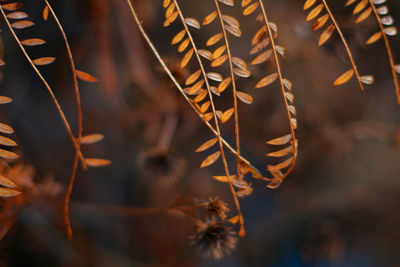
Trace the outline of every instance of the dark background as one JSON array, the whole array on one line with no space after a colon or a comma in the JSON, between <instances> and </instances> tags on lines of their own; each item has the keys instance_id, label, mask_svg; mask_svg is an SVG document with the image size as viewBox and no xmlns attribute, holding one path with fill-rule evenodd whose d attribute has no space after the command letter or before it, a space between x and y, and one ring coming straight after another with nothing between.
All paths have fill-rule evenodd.
<instances>
[{"instance_id":1,"label":"dark background","mask_svg":"<svg viewBox=\"0 0 400 267\"><path fill-rule=\"evenodd\" d=\"M238 242L237 249L219 261L205 258L190 245L189 236L195 232L192 219L162 215L117 215L97 205L110 205L132 207L161 207L171 203L176 196L191 200L216 196L232 204L228 187L212 179L211 175L222 175L222 165L200 170L200 164L206 155L194 153L195 149L212 136L165 76L155 59L139 34L123 0L51 1L69 38L78 68L94 74L100 81L96 84L81 83L85 134L98 132L107 136L103 142L85 149L85 155L108 158L114 162L109 167L79 171L72 197L71 217L75 235L71 243L65 238L62 220L61 198L32 204L23 209L16 224L1 242L1 263L5 266L286 266L399 266L400 232L399 191L400 133L399 120L400 110L396 103L391 75L383 41L367 47L363 44L377 28L373 18L357 26L351 8L344 8L345 1L329 1L348 40L362 74L373 74L377 80L362 93L354 80L340 87L331 85L336 77L350 68L342 43L335 37L321 48L317 47L319 33L310 33L311 23L305 23L306 12L302 11L303 1L285 0L265 2L270 19L279 25L278 42L288 49L282 64L284 75L293 81L299 126L297 132L299 143L298 162L292 175L276 190L264 190L264 183L253 182L255 193L241 201L248 234ZM2 70L1 93L16 100L3 109L4 116L15 129L26 159L35 167L37 179L53 173L57 182L67 185L72 164L73 148L55 109L42 85L28 65L2 22L2 39L6 66ZM251 106L240 106L241 132L243 154L264 173L268 159L263 155L269 151L265 141L283 134L285 124L278 87L251 89L250 85L242 83L256 99ZM24 9L36 23L35 27L20 32L21 36L41 37L49 42L46 46L29 50L32 56L55 56L58 60L52 65L41 69L55 89L71 122L76 123L71 80L62 39L52 19L45 23L41 18L42 1L26 1ZM170 177L156 176L143 165L143 160L156 146L165 121L171 117L179 122L171 144L169 156L185 166L172 184L159 181ZM162 54L172 62L180 57L169 44L175 28L163 29L162 1L133 1L146 28ZM224 9L239 20L244 33L239 42L236 38L232 53L248 59L247 50L255 22L240 15L240 1L236 0L236 9ZM182 4L184 13L200 20L213 10L208 2L184 0ZM386 2L396 22L400 20L400 3L392 0ZM400 62L400 38L390 37L395 59ZM204 29L195 33L198 43L204 44L210 34ZM232 143L233 125L226 125L223 129ZM220 105L227 104L230 98L218 100Z\"/></svg>"}]
</instances>

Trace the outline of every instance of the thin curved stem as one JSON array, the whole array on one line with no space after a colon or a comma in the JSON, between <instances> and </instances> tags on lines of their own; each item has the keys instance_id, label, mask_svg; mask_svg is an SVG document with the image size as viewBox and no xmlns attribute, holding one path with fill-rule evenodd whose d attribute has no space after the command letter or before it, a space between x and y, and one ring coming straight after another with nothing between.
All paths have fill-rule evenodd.
<instances>
[{"instance_id":1,"label":"thin curved stem","mask_svg":"<svg viewBox=\"0 0 400 267\"><path fill-rule=\"evenodd\" d=\"M374 4L373 4L372 0L369 0L369 2L379 25L382 36L383 36L387 52L391 68L391 70L395 87L395 91L397 99L397 104L400 105L400 88L399 81L397 73L395 69L395 64L392 52L388 38L386 34L385 33L384 28L379 15Z\"/></svg>"},{"instance_id":2,"label":"thin curved stem","mask_svg":"<svg viewBox=\"0 0 400 267\"><path fill-rule=\"evenodd\" d=\"M2 6L0 4L0 11L12 35L16 41L22 52L31 66L38 76L39 78L42 82L50 95L52 100L55 105L58 112L69 135L71 140L73 143L76 150L77 151L78 151L81 162L84 162L84 158L79 148L78 142L73 134L69 123L62 109L60 104L57 99L49 84L48 84L46 80L35 65L23 46L11 25L6 15Z\"/></svg>"},{"instance_id":3,"label":"thin curved stem","mask_svg":"<svg viewBox=\"0 0 400 267\"><path fill-rule=\"evenodd\" d=\"M66 233L69 240L70 240L71 242L73 233L72 234L72 229L69 217L69 204L74 182L75 181L78 164L79 159L77 154L75 154L73 163L73 167L67 190L66 196L64 200L64 210L63 208L64 221L66 228Z\"/></svg>"},{"instance_id":4,"label":"thin curved stem","mask_svg":"<svg viewBox=\"0 0 400 267\"><path fill-rule=\"evenodd\" d=\"M217 132L211 124L203 119L202 114L198 111L196 107L191 101L188 96L184 93L183 89L169 69L164 60L162 59L154 45L145 31L139 19L130 2L127 2L130 8L130 10L133 16L141 34L157 59L171 80L184 98L194 111L199 117L215 136L217 136ZM247 165L258 178L262 178L262 173L247 160L241 156L240 157L241 161ZM232 154L237 155L236 151L222 136L221 139L226 148L231 151Z\"/></svg>"},{"instance_id":5,"label":"thin curved stem","mask_svg":"<svg viewBox=\"0 0 400 267\"><path fill-rule=\"evenodd\" d=\"M361 78L360 76L356 65L352 54L348 44L343 34L339 25L336 20L327 3L326 0L321 0L324 5L325 8L328 13L331 20L335 27L335 28L339 35L341 39L343 44L344 44L345 48L346 51L350 61L357 80L361 91L364 91L364 87L362 83Z\"/></svg>"},{"instance_id":6,"label":"thin curved stem","mask_svg":"<svg viewBox=\"0 0 400 267\"><path fill-rule=\"evenodd\" d=\"M72 192L73 186L76 176L77 167L78 161L78 152L81 146L80 141L82 137L83 127L82 108L81 103L80 92L77 78L75 65L72 53L67 37L63 28L57 16L48 1L44 0L58 27L63 37L64 42L67 52L72 73L75 95L76 103L78 118L78 132L77 143L78 149L74 158L73 171L70 178L67 192L65 197L64 204L64 220L69 240L73 239L72 238L72 229L70 224L69 215L69 206L70 196ZM87 168L86 162L83 159L82 164L83 169L86 170Z\"/></svg>"},{"instance_id":7,"label":"thin curved stem","mask_svg":"<svg viewBox=\"0 0 400 267\"><path fill-rule=\"evenodd\" d=\"M218 119L216 112L215 105L213 99L213 93L211 92L209 83L203 63L198 52L198 50L190 31L186 23L181 10L177 1L178 0L173 0L175 4L177 11L187 33L199 64L202 72L203 77L205 81L211 105L213 115L215 123L215 127L216 131L223 164L226 175L227 175L229 187L233 197L238 213L240 222L239 236L245 236L244 221L237 195L232 183L231 178L229 173L229 169L224 150ZM239 156L239 152L237 151L237 152Z\"/></svg>"},{"instance_id":8,"label":"thin curved stem","mask_svg":"<svg viewBox=\"0 0 400 267\"><path fill-rule=\"evenodd\" d=\"M239 123L238 108L237 99L237 95L236 97L237 90L234 71L231 51L230 48L230 44L225 27L225 26L220 8L219 1L215 0L215 4L217 9L218 15L223 33L227 52L230 70L230 74L232 82L233 93L234 105L234 115L235 131L236 147L237 155L236 153L237 161L237 177L240 177L240 146Z\"/></svg>"},{"instance_id":9,"label":"thin curved stem","mask_svg":"<svg viewBox=\"0 0 400 267\"><path fill-rule=\"evenodd\" d=\"M271 45L275 61L281 89L282 94L289 123L291 133L292 137L292 141L293 151L292 150L293 160L289 168L284 174L281 178L282 180L286 178L292 171L294 168L296 160L297 151L295 130L291 122L292 117L290 113L288 100L287 99L285 95L285 87L283 81L283 77L281 68L277 51L276 50L276 46L273 34L269 25L269 20L264 6L261 0L259 0L265 24L266 24L268 33L271 43Z\"/></svg>"},{"instance_id":10,"label":"thin curved stem","mask_svg":"<svg viewBox=\"0 0 400 267\"><path fill-rule=\"evenodd\" d=\"M159 61L165 71L169 76L181 93L204 122L203 116L199 113L184 92L179 83L178 83L173 75L162 59L157 50L146 33L138 16L130 0L125 0L128 5L134 19L142 35L148 44L151 49L153 53ZM205 124L209 126L209 128L213 130L214 134L218 137L221 153L222 158L224 162L224 168L231 185L229 171L227 167L226 161L223 149L223 145L224 143L219 131L218 122L216 117L214 117L216 124L216 130L208 123ZM243 226L242 225L239 234L244 237L245 233ZM212 95L211 94L210 101L213 107ZM197 52L196 54L197 58L201 61ZM208 87L209 97L211 92ZM209 82L205 79L206 85ZM202 72L205 73L204 67ZM235 192L234 197L237 197ZM194 43L193 39L190 40ZM184 24L185 28L186 26L185 22ZM202 66L201 62L199 66ZM190 37L190 32L188 32Z\"/></svg>"},{"instance_id":11,"label":"thin curved stem","mask_svg":"<svg viewBox=\"0 0 400 267\"><path fill-rule=\"evenodd\" d=\"M78 81L76 71L76 69L72 53L67 37L63 28L58 18L53 9L47 0L44 0L49 9L49 10L53 17L62 35L67 52L69 60L73 78L74 90L75 91L76 105L78 117L78 131L77 144L80 152L80 141L82 136L83 130L83 124L82 107L81 103L80 90L78 85ZM85 161L80 162L82 163L83 169L87 169L87 166Z\"/></svg>"},{"instance_id":12,"label":"thin curved stem","mask_svg":"<svg viewBox=\"0 0 400 267\"><path fill-rule=\"evenodd\" d=\"M226 46L230 68L230 72L232 83L233 90L234 106L235 133L236 142L237 158L237 177L240 178L240 145L239 132L238 117L238 113L236 93L236 87L234 74L232 62L232 58L230 49L229 42L226 32L219 4L218 0L214 0L217 10L223 32L225 42L227 47ZM234 188L229 174L226 169L228 180L229 186L234 198L235 204L238 211L239 216L239 220L241 228L240 227L239 233L240 237L245 235L244 221L240 206L240 204ZM222 148L222 143L220 140L220 145ZM211 96L211 92L209 89L209 93Z\"/></svg>"}]
</instances>

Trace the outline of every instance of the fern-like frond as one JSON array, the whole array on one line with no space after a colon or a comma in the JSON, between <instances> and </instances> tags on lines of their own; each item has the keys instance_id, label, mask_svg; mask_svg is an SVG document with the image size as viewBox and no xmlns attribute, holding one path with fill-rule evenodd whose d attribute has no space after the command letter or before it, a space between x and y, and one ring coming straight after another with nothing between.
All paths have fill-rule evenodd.
<instances>
[{"instance_id":1,"label":"fern-like frond","mask_svg":"<svg viewBox=\"0 0 400 267\"><path fill-rule=\"evenodd\" d=\"M252 46L250 54L256 56L250 64L257 65L266 64L271 57L276 71L268 74L258 81L255 87L260 88L266 87L272 84L277 80L279 83L287 116L290 133L282 137L268 141L267 144L278 146L287 146L277 151L267 154L268 157L283 158L281 163L274 165L268 165L268 170L273 176L272 180L267 187L272 188L278 187L281 183L292 171L296 162L297 152L297 141L295 133L295 129L297 128L296 109L293 104L294 98L292 91L292 82L284 77L282 72L279 55L284 55L285 47L276 44L276 39L278 35L278 29L277 25L269 20L267 14L264 4L261 0L254 1L254 2L242 0L243 14L246 16L259 12L256 17L257 21L261 22L261 26L252 38L251 44Z\"/></svg>"},{"instance_id":2,"label":"fern-like frond","mask_svg":"<svg viewBox=\"0 0 400 267\"><path fill-rule=\"evenodd\" d=\"M329 25L325 27L325 28L320 36L318 45L320 46L327 42L335 31L337 32L344 46L352 68L347 71L338 77L334 82L335 86L341 85L346 83L354 76L355 76L361 90L364 91L364 84L372 84L374 80L373 75L360 75L358 69L351 51L347 41L341 29L326 0L306 0L304 6L304 10L312 9L308 14L306 18L307 21L315 20L312 26L313 31L323 28L328 22ZM326 13L321 15L325 9ZM319 5L315 3L320 2Z\"/></svg>"},{"instance_id":3,"label":"fern-like frond","mask_svg":"<svg viewBox=\"0 0 400 267\"><path fill-rule=\"evenodd\" d=\"M389 41L388 36L393 36L397 35L397 29L394 25L393 27L394 21L393 17L389 13L389 8L385 4L387 0L348 0L345 6L349 6L355 3L355 7L353 9L353 14L359 14L356 20L356 24L360 23L368 18L372 15L374 16L377 22L379 27L379 31L375 33L370 36L366 43L368 45L372 44L382 39L384 40L385 45L390 65L394 83L396 96L398 105L400 105L400 88L398 76L398 73L400 73L400 65L396 65L395 62L392 51Z\"/></svg>"}]
</instances>

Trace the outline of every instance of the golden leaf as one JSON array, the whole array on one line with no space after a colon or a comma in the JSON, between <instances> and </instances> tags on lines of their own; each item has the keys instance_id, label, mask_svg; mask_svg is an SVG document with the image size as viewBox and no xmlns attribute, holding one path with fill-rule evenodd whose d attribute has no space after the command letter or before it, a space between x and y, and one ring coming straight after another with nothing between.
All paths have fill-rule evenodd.
<instances>
[{"instance_id":1,"label":"golden leaf","mask_svg":"<svg viewBox=\"0 0 400 267\"><path fill-rule=\"evenodd\" d=\"M356 14L360 12L365 8L368 3L369 0L361 0L355 7L353 11L353 14Z\"/></svg>"},{"instance_id":2,"label":"golden leaf","mask_svg":"<svg viewBox=\"0 0 400 267\"><path fill-rule=\"evenodd\" d=\"M0 157L7 159L15 159L19 157L18 155L14 153L7 150L1 149L0 150Z\"/></svg>"},{"instance_id":3,"label":"golden leaf","mask_svg":"<svg viewBox=\"0 0 400 267\"><path fill-rule=\"evenodd\" d=\"M329 16L330 15L326 14L320 17L314 22L312 26L312 30L315 31L319 29L325 25L329 18Z\"/></svg>"},{"instance_id":4,"label":"golden leaf","mask_svg":"<svg viewBox=\"0 0 400 267\"><path fill-rule=\"evenodd\" d=\"M286 156L293 151L293 146L290 146L288 147L278 151L272 152L267 154L267 156L274 157L282 157Z\"/></svg>"},{"instance_id":5,"label":"golden leaf","mask_svg":"<svg viewBox=\"0 0 400 267\"><path fill-rule=\"evenodd\" d=\"M76 70L76 74L78 78L84 81L88 82L93 83L98 81L98 79L91 75L85 72L78 70Z\"/></svg>"},{"instance_id":6,"label":"golden leaf","mask_svg":"<svg viewBox=\"0 0 400 267\"><path fill-rule=\"evenodd\" d=\"M13 140L3 136L0 136L0 144L6 146L17 146L17 143Z\"/></svg>"},{"instance_id":7,"label":"golden leaf","mask_svg":"<svg viewBox=\"0 0 400 267\"><path fill-rule=\"evenodd\" d=\"M228 220L231 224L237 224L239 222L240 216L241 215L237 215L233 217Z\"/></svg>"},{"instance_id":8,"label":"golden leaf","mask_svg":"<svg viewBox=\"0 0 400 267\"><path fill-rule=\"evenodd\" d=\"M320 37L318 45L320 46L324 44L327 40L328 41L335 29L335 26L332 24L328 26L322 33Z\"/></svg>"},{"instance_id":9,"label":"golden leaf","mask_svg":"<svg viewBox=\"0 0 400 267\"><path fill-rule=\"evenodd\" d=\"M258 88L265 87L273 83L278 77L278 73L275 73L271 74L265 77L258 82L255 88Z\"/></svg>"},{"instance_id":10,"label":"golden leaf","mask_svg":"<svg viewBox=\"0 0 400 267\"><path fill-rule=\"evenodd\" d=\"M226 45L222 45L222 46L218 48L213 52L212 57L214 59L218 58L219 57L224 53L226 49Z\"/></svg>"},{"instance_id":11,"label":"golden leaf","mask_svg":"<svg viewBox=\"0 0 400 267\"><path fill-rule=\"evenodd\" d=\"M0 104L5 104L9 103L13 101L14 100L10 98L5 96L0 96Z\"/></svg>"},{"instance_id":12,"label":"golden leaf","mask_svg":"<svg viewBox=\"0 0 400 267\"><path fill-rule=\"evenodd\" d=\"M14 133L14 131L12 127L3 123L0 123L0 132L8 134L10 134Z\"/></svg>"},{"instance_id":13,"label":"golden leaf","mask_svg":"<svg viewBox=\"0 0 400 267\"><path fill-rule=\"evenodd\" d=\"M190 42L190 38L185 39L180 45L179 44L178 51L179 53L183 52L188 46Z\"/></svg>"},{"instance_id":14,"label":"golden leaf","mask_svg":"<svg viewBox=\"0 0 400 267\"><path fill-rule=\"evenodd\" d=\"M265 24L264 26L259 29L259 30L254 36L251 43L252 46L258 43L265 35L267 31L267 27Z\"/></svg>"},{"instance_id":15,"label":"golden leaf","mask_svg":"<svg viewBox=\"0 0 400 267\"><path fill-rule=\"evenodd\" d=\"M215 18L217 17L218 13L217 11L213 11L213 12L206 16L202 23L204 24L202 25L207 25L214 21Z\"/></svg>"},{"instance_id":16,"label":"golden leaf","mask_svg":"<svg viewBox=\"0 0 400 267\"><path fill-rule=\"evenodd\" d=\"M1 175L0 176L0 185L4 186L5 187L12 188L16 188L16 185L11 181L7 178Z\"/></svg>"},{"instance_id":17,"label":"golden leaf","mask_svg":"<svg viewBox=\"0 0 400 267\"><path fill-rule=\"evenodd\" d=\"M357 19L356 22L357 24L360 23L366 19L371 15L373 9L371 8L373 7L370 7L364 11Z\"/></svg>"},{"instance_id":18,"label":"golden leaf","mask_svg":"<svg viewBox=\"0 0 400 267\"><path fill-rule=\"evenodd\" d=\"M0 6L4 9L8 11L14 11L19 9L22 8L23 4L19 2L14 2L16 3L3 4Z\"/></svg>"},{"instance_id":19,"label":"golden leaf","mask_svg":"<svg viewBox=\"0 0 400 267\"><path fill-rule=\"evenodd\" d=\"M21 41L22 44L26 46L33 46L42 45L46 43L47 42L41 39L35 38L31 39L28 39Z\"/></svg>"},{"instance_id":20,"label":"golden leaf","mask_svg":"<svg viewBox=\"0 0 400 267\"><path fill-rule=\"evenodd\" d=\"M181 62L181 68L183 68L188 64L192 57L194 52L194 49L193 48L191 49L186 53Z\"/></svg>"},{"instance_id":21,"label":"golden leaf","mask_svg":"<svg viewBox=\"0 0 400 267\"><path fill-rule=\"evenodd\" d=\"M335 86L341 85L347 82L351 79L354 74L354 70L352 69L349 70L337 78L334 83Z\"/></svg>"},{"instance_id":22,"label":"golden leaf","mask_svg":"<svg viewBox=\"0 0 400 267\"><path fill-rule=\"evenodd\" d=\"M288 142L292 140L292 134L288 134L286 135L285 135L281 137L273 139L269 141L267 141L267 144L274 145L284 145L288 143Z\"/></svg>"},{"instance_id":23,"label":"golden leaf","mask_svg":"<svg viewBox=\"0 0 400 267\"><path fill-rule=\"evenodd\" d=\"M28 17L28 15L24 12L18 11L14 11L16 12L12 12L8 14L7 13L7 18L12 19L23 19Z\"/></svg>"},{"instance_id":24,"label":"golden leaf","mask_svg":"<svg viewBox=\"0 0 400 267\"><path fill-rule=\"evenodd\" d=\"M13 197L18 195L22 193L13 189L5 188L0 188L0 197Z\"/></svg>"},{"instance_id":25,"label":"golden leaf","mask_svg":"<svg viewBox=\"0 0 400 267\"><path fill-rule=\"evenodd\" d=\"M244 15L246 16L252 14L259 6L259 2L256 2L252 4L251 5L244 9L243 14Z\"/></svg>"},{"instance_id":26,"label":"golden leaf","mask_svg":"<svg viewBox=\"0 0 400 267\"><path fill-rule=\"evenodd\" d=\"M236 94L239 99L243 102L247 104L252 104L253 100L253 97L250 95L243 92L237 91Z\"/></svg>"},{"instance_id":27,"label":"golden leaf","mask_svg":"<svg viewBox=\"0 0 400 267\"><path fill-rule=\"evenodd\" d=\"M304 5L303 8L305 10L309 9L309 8L315 4L316 0L307 0Z\"/></svg>"},{"instance_id":28,"label":"golden leaf","mask_svg":"<svg viewBox=\"0 0 400 267\"><path fill-rule=\"evenodd\" d=\"M202 162L201 167L202 168L207 167L211 165L217 161L221 154L221 153L222 152L218 151L214 153L209 156Z\"/></svg>"},{"instance_id":29,"label":"golden leaf","mask_svg":"<svg viewBox=\"0 0 400 267\"><path fill-rule=\"evenodd\" d=\"M171 43L173 45L179 43L183 38L186 34L186 30L185 29L181 31L177 34L175 36L172 40Z\"/></svg>"},{"instance_id":30,"label":"golden leaf","mask_svg":"<svg viewBox=\"0 0 400 267\"><path fill-rule=\"evenodd\" d=\"M272 54L272 49L270 49L258 55L251 63L253 65L259 64L263 63L269 59Z\"/></svg>"},{"instance_id":31,"label":"golden leaf","mask_svg":"<svg viewBox=\"0 0 400 267\"><path fill-rule=\"evenodd\" d=\"M323 9L324 5L322 3L320 4L310 11L310 12L306 18L306 21L308 21L312 20L320 14Z\"/></svg>"},{"instance_id":32,"label":"golden leaf","mask_svg":"<svg viewBox=\"0 0 400 267\"><path fill-rule=\"evenodd\" d=\"M208 102L203 103L201 107L200 106L200 111L201 113L205 113L208 109L210 106L210 101L206 101Z\"/></svg>"},{"instance_id":33,"label":"golden leaf","mask_svg":"<svg viewBox=\"0 0 400 267\"><path fill-rule=\"evenodd\" d=\"M214 60L211 64L212 67L216 67L220 66L228 59L228 55L224 55Z\"/></svg>"},{"instance_id":34,"label":"golden leaf","mask_svg":"<svg viewBox=\"0 0 400 267\"><path fill-rule=\"evenodd\" d=\"M55 60L55 58L53 57L42 57L40 58L39 58L32 60L34 64L38 66L42 66L50 64L54 62Z\"/></svg>"},{"instance_id":35,"label":"golden leaf","mask_svg":"<svg viewBox=\"0 0 400 267\"><path fill-rule=\"evenodd\" d=\"M202 152L208 149L217 143L218 139L219 138L214 138L210 140L201 145L196 151L197 152Z\"/></svg>"},{"instance_id":36,"label":"golden leaf","mask_svg":"<svg viewBox=\"0 0 400 267\"><path fill-rule=\"evenodd\" d=\"M220 182L225 182L225 183L229 182L228 177L226 176L213 176L214 179ZM237 176L235 175L231 175L229 176L231 180L237 179Z\"/></svg>"},{"instance_id":37,"label":"golden leaf","mask_svg":"<svg viewBox=\"0 0 400 267\"><path fill-rule=\"evenodd\" d=\"M222 33L218 33L218 34L213 35L215 36L210 37L206 43L207 46L211 46L215 44L220 40L221 40L222 37L223 39L223 35Z\"/></svg>"},{"instance_id":38,"label":"golden leaf","mask_svg":"<svg viewBox=\"0 0 400 267\"><path fill-rule=\"evenodd\" d=\"M46 21L47 21L49 13L49 7L46 5L43 10L42 15L43 19Z\"/></svg>"},{"instance_id":39,"label":"golden leaf","mask_svg":"<svg viewBox=\"0 0 400 267\"><path fill-rule=\"evenodd\" d=\"M383 36L381 31L380 31L376 33L371 36L366 42L367 45L373 44L374 43L381 39L382 37Z\"/></svg>"},{"instance_id":40,"label":"golden leaf","mask_svg":"<svg viewBox=\"0 0 400 267\"><path fill-rule=\"evenodd\" d=\"M230 84L232 80L229 76L228 78L224 79L219 85L218 88L218 92L221 93L226 90L226 89Z\"/></svg>"},{"instance_id":41,"label":"golden leaf","mask_svg":"<svg viewBox=\"0 0 400 267\"><path fill-rule=\"evenodd\" d=\"M222 123L224 123L228 121L234 113L234 108L232 108L227 110L222 114L220 119Z\"/></svg>"},{"instance_id":42,"label":"golden leaf","mask_svg":"<svg viewBox=\"0 0 400 267\"><path fill-rule=\"evenodd\" d=\"M199 78L201 74L201 69L199 69L199 70L190 75L187 79L185 83L185 85L189 85L197 81Z\"/></svg>"},{"instance_id":43,"label":"golden leaf","mask_svg":"<svg viewBox=\"0 0 400 267\"><path fill-rule=\"evenodd\" d=\"M163 2L163 6L164 8L168 7L171 1L172 0L164 0Z\"/></svg>"},{"instance_id":44,"label":"golden leaf","mask_svg":"<svg viewBox=\"0 0 400 267\"><path fill-rule=\"evenodd\" d=\"M31 21L23 20L25 21L18 21L11 24L12 27L16 29L22 29L33 26L35 24Z\"/></svg>"},{"instance_id":45,"label":"golden leaf","mask_svg":"<svg viewBox=\"0 0 400 267\"><path fill-rule=\"evenodd\" d=\"M85 160L86 164L90 167L101 167L110 165L112 162L110 160L98 158L86 158Z\"/></svg>"},{"instance_id":46,"label":"golden leaf","mask_svg":"<svg viewBox=\"0 0 400 267\"><path fill-rule=\"evenodd\" d=\"M81 139L80 143L85 145L92 144L96 143L104 139L104 135L100 134L90 134L92 135L83 136Z\"/></svg>"}]
</instances>

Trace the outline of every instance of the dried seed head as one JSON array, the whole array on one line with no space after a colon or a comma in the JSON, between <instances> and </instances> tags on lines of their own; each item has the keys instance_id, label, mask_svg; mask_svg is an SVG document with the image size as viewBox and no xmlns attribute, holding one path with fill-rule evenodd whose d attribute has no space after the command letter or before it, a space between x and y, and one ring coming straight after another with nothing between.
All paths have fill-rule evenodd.
<instances>
[{"instance_id":1,"label":"dried seed head","mask_svg":"<svg viewBox=\"0 0 400 267\"><path fill-rule=\"evenodd\" d=\"M223 221L227 216L226 215L226 213L230 211L230 210L227 203L223 201L219 200L218 196L214 198L210 197L208 201L203 201L202 204L206 207L207 211L210 215L216 215L220 217Z\"/></svg>"},{"instance_id":2,"label":"dried seed head","mask_svg":"<svg viewBox=\"0 0 400 267\"><path fill-rule=\"evenodd\" d=\"M182 158L177 156L170 152L156 148L149 151L143 153L140 158L139 162L141 163L141 166L147 174L152 177L159 179L160 183L165 184L170 184L177 181L183 173L185 162Z\"/></svg>"},{"instance_id":3,"label":"dried seed head","mask_svg":"<svg viewBox=\"0 0 400 267\"><path fill-rule=\"evenodd\" d=\"M237 239L235 232L231 231L231 228L223 225L222 222L216 221L215 217L212 218L205 221L200 221L196 222L197 228L197 233L189 238L192 239L192 244L196 246L199 250L207 256L212 256L217 259L218 259L224 256L224 253L229 254L236 246Z\"/></svg>"}]
</instances>

